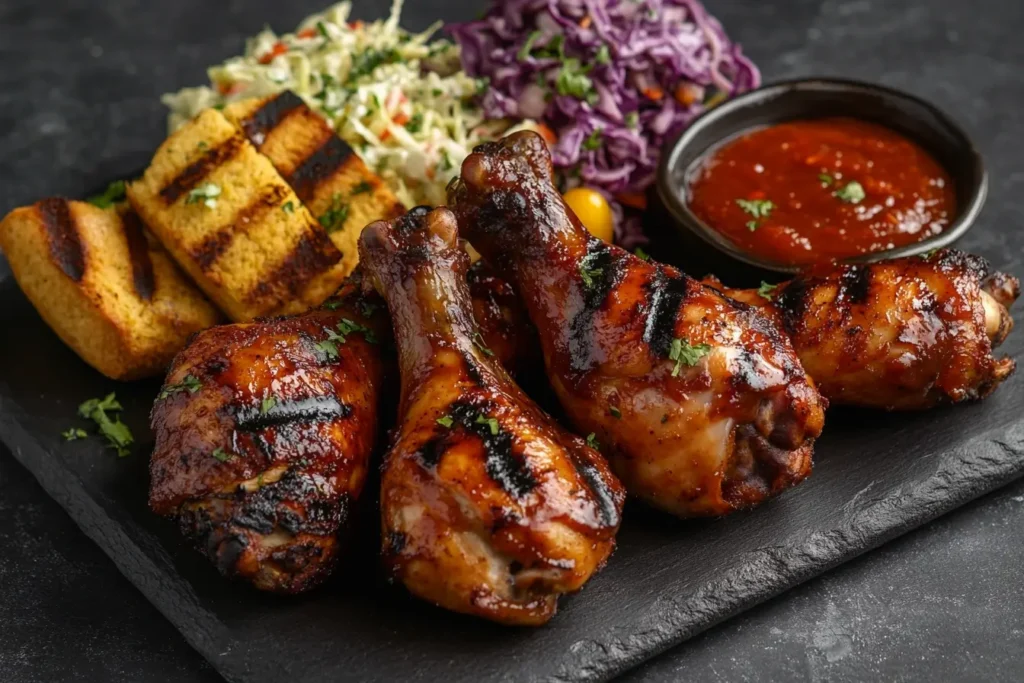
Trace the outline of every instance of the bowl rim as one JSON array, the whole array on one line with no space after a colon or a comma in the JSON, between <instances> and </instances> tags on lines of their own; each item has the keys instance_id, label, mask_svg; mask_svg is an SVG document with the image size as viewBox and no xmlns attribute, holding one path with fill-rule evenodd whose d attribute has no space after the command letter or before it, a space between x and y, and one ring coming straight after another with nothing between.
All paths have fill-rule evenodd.
<instances>
[{"instance_id":1,"label":"bowl rim","mask_svg":"<svg viewBox=\"0 0 1024 683\"><path fill-rule=\"evenodd\" d=\"M778 273L794 274L806 270L810 264L787 264L760 257L739 247L693 213L673 177L680 158L698 134L724 117L738 110L805 90L870 93L904 101L924 110L968 152L972 162L971 175L973 183L965 189L969 199L961 206L953 223L943 232L912 244L844 259L839 262L853 264L911 256L946 247L960 239L975 223L987 199L989 179L982 154L962 126L936 105L914 94L885 85L840 77L805 77L771 82L736 96L703 113L673 139L659 162L656 183L658 195L680 230L685 230L697 236L708 246L751 267ZM702 149L686 170L716 146L729 138L725 135ZM807 118L814 118L814 112L808 109ZM938 161L948 173L952 169ZM897 130L905 137L914 138Z\"/></svg>"}]
</instances>

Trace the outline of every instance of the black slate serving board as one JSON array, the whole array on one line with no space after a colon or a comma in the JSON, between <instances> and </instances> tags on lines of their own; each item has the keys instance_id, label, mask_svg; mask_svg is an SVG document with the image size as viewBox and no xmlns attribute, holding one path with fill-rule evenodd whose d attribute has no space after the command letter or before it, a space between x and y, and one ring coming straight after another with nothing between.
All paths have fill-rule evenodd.
<instances>
[{"instance_id":1,"label":"black slate serving board","mask_svg":"<svg viewBox=\"0 0 1024 683\"><path fill-rule=\"evenodd\" d=\"M156 382L118 384L100 377L60 344L6 275L0 287L0 438L138 587L228 680L253 682L346 680L600 680L619 673L728 617L882 543L1024 473L1024 377L1014 377L987 402L907 415L847 410L831 411L825 436L819 443L814 474L806 483L758 509L719 520L679 522L635 504L628 506L618 549L607 568L579 594L564 601L561 612L549 626L535 630L502 628L431 608L382 583L377 576L372 501L366 504L363 537L357 541L347 567L322 589L297 599L266 596L226 581L179 540L171 524L152 515L146 507L148 454L152 446L146 415L159 386ZM78 402L116 389L126 409L125 419L139 439L132 456L120 459L95 440L65 444L59 434L75 423ZM1019 357L1024 335L1016 334L1003 351Z\"/></svg>"},{"instance_id":2,"label":"black slate serving board","mask_svg":"<svg viewBox=\"0 0 1024 683\"><path fill-rule=\"evenodd\" d=\"M562 611L550 625L540 630L509 630L446 613L412 601L376 578L371 506L364 535L346 568L326 588L296 600L264 596L226 582L179 540L172 527L147 511L148 410L158 384L119 385L104 379L80 362L41 322L0 264L0 438L134 583L230 681L254 681L555 679L569 681L607 678L724 619L941 514L1024 473L1024 377L1014 377L987 402L910 416L833 410L817 452L815 473L807 483L757 510L722 520L679 523L635 505L628 506L619 548L608 566L581 594L563 602ZM803 75L847 63L848 76L877 77L955 106L991 153L1002 146L993 116L1007 111L946 88L942 79L920 79L917 71L887 73L885 63L903 64L891 53L918 34L885 43L890 52L865 39L879 30L877 19L846 17L836 25L863 27L857 54L832 49L802 29L804 18L817 16L819 2L786 3L787 17L800 19L791 31L762 30L775 11L769 3L752 10L744 3L720 3L714 8L773 77ZM140 439L131 458L119 459L95 441L63 443L59 433L75 423L78 402L116 389L128 409L126 418ZM1021 233L1012 230L1011 155L998 156L994 214L967 239L967 247L1004 260L1020 276ZM130 170L158 140L158 123L126 164L123 158L107 171ZM1019 359L1024 349L1024 328L1019 328L1003 351ZM792 64L787 48L809 42L808 53ZM152 120L155 95L136 107ZM962 81L986 83L988 71L980 69ZM177 77L152 85L156 92L184 81ZM69 181L64 168L63 191L86 189ZM26 200L47 189L11 192ZM218 36L223 22L200 21ZM104 159L123 153L127 145L119 142ZM9 179L20 189L25 176L13 173ZM54 180L42 173L38 183L48 188Z\"/></svg>"}]
</instances>

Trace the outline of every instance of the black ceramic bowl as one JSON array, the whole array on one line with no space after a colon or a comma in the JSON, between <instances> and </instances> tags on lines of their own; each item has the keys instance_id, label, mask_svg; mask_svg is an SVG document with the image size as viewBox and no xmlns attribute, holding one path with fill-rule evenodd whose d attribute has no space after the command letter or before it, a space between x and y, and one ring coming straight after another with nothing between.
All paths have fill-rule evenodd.
<instances>
[{"instance_id":1,"label":"black ceramic bowl","mask_svg":"<svg viewBox=\"0 0 1024 683\"><path fill-rule=\"evenodd\" d=\"M981 156L963 130L946 115L931 104L908 94L878 85L838 79L806 79L768 85L736 97L704 114L683 132L662 155L657 184L661 201L678 224L685 261L734 281L750 282L758 278L772 280L800 271L801 267L764 259L741 249L697 217L687 206L687 191L690 175L704 157L724 142L747 130L790 120L842 116L875 122L898 132L930 152L949 173L955 186L957 213L949 227L942 233L913 244L854 258L849 262L868 261L912 255L953 244L971 227L982 207L987 193L987 177Z\"/></svg>"}]
</instances>

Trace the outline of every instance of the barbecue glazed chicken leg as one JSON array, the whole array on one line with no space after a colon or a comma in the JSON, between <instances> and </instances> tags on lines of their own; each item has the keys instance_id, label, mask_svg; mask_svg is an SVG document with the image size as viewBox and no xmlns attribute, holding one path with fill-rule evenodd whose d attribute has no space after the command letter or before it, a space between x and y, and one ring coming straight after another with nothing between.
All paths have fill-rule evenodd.
<instances>
[{"instance_id":1,"label":"barbecue glazed chicken leg","mask_svg":"<svg viewBox=\"0 0 1024 683\"><path fill-rule=\"evenodd\" d=\"M610 556L625 494L597 452L561 428L522 393L480 340L466 283L468 258L458 244L455 217L447 210L418 208L396 221L373 223L362 231L359 256L369 278L386 299L392 318L402 379L399 425L383 467L381 496L384 562L392 577L401 580L413 594L446 608L508 624L538 625L554 616L558 595L578 590Z\"/></svg>"},{"instance_id":2,"label":"barbecue glazed chicken leg","mask_svg":"<svg viewBox=\"0 0 1024 683\"><path fill-rule=\"evenodd\" d=\"M545 142L533 133L517 133L500 142L481 146L463 163L461 180L451 185L449 199L466 237L517 290L539 334L549 378L567 414L580 433L593 432L629 492L679 516L720 515L758 503L805 478L810 472L813 443L823 427L825 403L806 375L790 343L778 325L752 307L737 303L668 266L649 263L589 235L565 204L552 182L552 166Z\"/></svg>"},{"instance_id":3,"label":"barbecue glazed chicken leg","mask_svg":"<svg viewBox=\"0 0 1024 683\"><path fill-rule=\"evenodd\" d=\"M1021 293L1018 279L1002 273L991 274L984 259L954 250L942 250L924 257L911 257L860 265L824 265L777 287L758 290L733 290L714 285L730 296L761 307L779 321L790 336L806 370L815 379L821 392L833 403L896 410L926 409L938 404L985 398L1015 370L1012 358L995 359L992 350L1004 341L1014 326L1008 309Z\"/></svg>"},{"instance_id":4,"label":"barbecue glazed chicken leg","mask_svg":"<svg viewBox=\"0 0 1024 683\"><path fill-rule=\"evenodd\" d=\"M352 281L324 309L293 318L217 327L201 333L176 359L151 415L157 443L151 461L150 506L159 514L177 518L182 532L204 551L222 574L247 580L259 589L293 594L311 588L329 575L342 549L342 538L350 523L351 508L362 490L377 432L378 396L382 373L381 353L373 340L388 327L381 301L366 300L357 281Z\"/></svg>"}]
</instances>

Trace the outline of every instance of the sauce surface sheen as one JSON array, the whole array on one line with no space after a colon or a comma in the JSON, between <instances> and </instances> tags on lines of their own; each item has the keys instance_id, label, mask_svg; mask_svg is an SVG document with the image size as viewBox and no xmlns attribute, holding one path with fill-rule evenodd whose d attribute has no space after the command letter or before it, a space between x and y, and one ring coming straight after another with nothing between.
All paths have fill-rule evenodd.
<instances>
[{"instance_id":1,"label":"sauce surface sheen","mask_svg":"<svg viewBox=\"0 0 1024 683\"><path fill-rule=\"evenodd\" d=\"M691 170L686 202L699 218L745 251L780 263L801 265L844 259L915 243L945 231L955 217L956 205L953 183L944 168L921 147L887 127L847 117L792 121L750 130L712 150Z\"/></svg>"}]
</instances>

